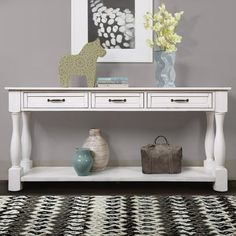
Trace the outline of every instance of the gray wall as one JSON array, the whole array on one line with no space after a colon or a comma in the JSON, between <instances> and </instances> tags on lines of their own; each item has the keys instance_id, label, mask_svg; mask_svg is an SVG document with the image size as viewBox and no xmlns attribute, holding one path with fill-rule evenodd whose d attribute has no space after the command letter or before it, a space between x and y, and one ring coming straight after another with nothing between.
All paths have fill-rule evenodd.
<instances>
[{"instance_id":1,"label":"gray wall","mask_svg":"<svg viewBox=\"0 0 236 236\"><path fill-rule=\"evenodd\" d=\"M204 158L204 141L205 115L201 113L115 113L111 112L97 113L52 113L48 112L40 113L35 112L33 116L33 126L32 130L33 146L32 154L35 165L69 165L75 147L80 146L87 136L89 128L98 127L102 129L104 137L109 141L111 150L111 164L140 164L140 157L139 150L141 145L152 142L156 135L163 134L167 136L171 143L183 145L184 151L184 163L191 165L201 165ZM0 83L1 87L0 96L1 111L0 134L0 179L7 179L7 170L10 166L9 155L9 147L11 131L11 121L7 109L7 92L3 90L5 86L58 86L57 66L59 58L63 55L70 53L70 0L0 0ZM181 0L175 1L169 0L165 3L171 11L185 10L185 14L178 31L183 35L183 42L179 47L176 66L177 78L177 86L230 86L235 87L236 83L235 73L236 61L236 37L235 18L236 0ZM117 75L129 76L130 86L154 86L154 68L152 64L98 64L98 76ZM225 121L225 128L227 151L227 165L231 179L236 179L235 169L236 165L235 151L236 147L236 128L235 124L236 116L236 92L233 88L229 100L229 111Z\"/></svg>"}]
</instances>

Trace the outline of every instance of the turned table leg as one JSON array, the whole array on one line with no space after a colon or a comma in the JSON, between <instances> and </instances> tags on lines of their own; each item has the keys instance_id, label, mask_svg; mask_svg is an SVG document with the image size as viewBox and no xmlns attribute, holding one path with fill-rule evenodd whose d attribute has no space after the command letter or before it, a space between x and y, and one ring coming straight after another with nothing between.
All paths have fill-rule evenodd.
<instances>
[{"instance_id":1,"label":"turned table leg","mask_svg":"<svg viewBox=\"0 0 236 236\"><path fill-rule=\"evenodd\" d=\"M9 191L17 191L21 190L22 186L21 185L21 181L22 169L20 165L21 153L21 149L20 130L20 121L21 115L20 111L15 113L11 113L12 119L12 134L10 150L11 162L12 165L8 172L9 178L8 187Z\"/></svg>"},{"instance_id":2,"label":"turned table leg","mask_svg":"<svg viewBox=\"0 0 236 236\"><path fill-rule=\"evenodd\" d=\"M205 138L205 149L206 159L204 162L204 167L209 170L213 170L214 166L215 166L214 159L214 140L215 136L214 127L214 116L215 116L214 112L206 112L207 124L207 126Z\"/></svg>"},{"instance_id":3,"label":"turned table leg","mask_svg":"<svg viewBox=\"0 0 236 236\"><path fill-rule=\"evenodd\" d=\"M22 134L21 139L22 157L21 166L23 169L24 173L27 173L32 167L32 160L30 160L31 156L31 152L32 146L30 130L30 117L31 113L29 112L22 112Z\"/></svg>"},{"instance_id":4,"label":"turned table leg","mask_svg":"<svg viewBox=\"0 0 236 236\"><path fill-rule=\"evenodd\" d=\"M216 127L216 132L214 146L215 169L216 180L214 186L214 190L219 191L227 191L228 189L228 177L227 170L224 166L225 162L225 142L223 126L225 113L221 113L217 112L215 113Z\"/></svg>"}]
</instances>

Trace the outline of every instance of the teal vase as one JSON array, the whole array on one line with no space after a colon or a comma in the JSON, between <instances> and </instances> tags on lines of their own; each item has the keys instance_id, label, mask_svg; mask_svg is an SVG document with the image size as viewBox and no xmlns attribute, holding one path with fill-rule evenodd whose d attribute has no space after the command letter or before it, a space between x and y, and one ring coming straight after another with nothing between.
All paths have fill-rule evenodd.
<instances>
[{"instance_id":1,"label":"teal vase","mask_svg":"<svg viewBox=\"0 0 236 236\"><path fill-rule=\"evenodd\" d=\"M174 66L175 64L176 53L174 52L169 53L165 51L155 51L154 54L155 64L156 68L155 74L157 87L175 87L175 81L176 75Z\"/></svg>"},{"instance_id":2,"label":"teal vase","mask_svg":"<svg viewBox=\"0 0 236 236\"><path fill-rule=\"evenodd\" d=\"M89 175L89 173L92 167L93 163L93 158L91 152L91 150L87 148L77 148L75 153L73 157L73 165L76 172L79 176L85 176Z\"/></svg>"}]
</instances>

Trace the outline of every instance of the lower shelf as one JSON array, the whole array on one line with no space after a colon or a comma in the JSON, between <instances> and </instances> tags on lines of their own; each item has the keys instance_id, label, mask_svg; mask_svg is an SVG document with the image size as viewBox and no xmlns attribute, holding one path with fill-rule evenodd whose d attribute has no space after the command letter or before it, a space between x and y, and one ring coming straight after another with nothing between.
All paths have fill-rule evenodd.
<instances>
[{"instance_id":1,"label":"lower shelf","mask_svg":"<svg viewBox=\"0 0 236 236\"><path fill-rule=\"evenodd\" d=\"M129 167L126 166L122 167L110 167L103 171L99 172L93 172L88 176L78 176L73 168L74 167L38 167L32 168L29 172L25 174L21 177L21 181L26 182L37 182L41 181L54 182L62 182L69 181L67 182L82 181L97 181L97 182L115 181L148 182L150 181L155 182L177 182L181 181L188 182L214 182L215 178L213 174L205 169L204 167L183 167L181 174L143 174L141 167Z\"/></svg>"}]
</instances>

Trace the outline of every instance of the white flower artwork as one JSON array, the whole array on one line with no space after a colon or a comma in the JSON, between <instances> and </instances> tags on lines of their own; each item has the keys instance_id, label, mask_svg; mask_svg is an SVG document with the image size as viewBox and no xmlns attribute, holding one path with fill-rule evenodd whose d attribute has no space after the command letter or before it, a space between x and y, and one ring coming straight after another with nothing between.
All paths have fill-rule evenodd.
<instances>
[{"instance_id":1,"label":"white flower artwork","mask_svg":"<svg viewBox=\"0 0 236 236\"><path fill-rule=\"evenodd\" d=\"M100 58L98 62L152 62L152 50L146 46L146 39L152 37L152 32L145 31L143 24L143 16L148 11L152 11L152 0L72 0L72 54L78 53L85 43L94 41L96 38L100 38L101 45L107 50L107 54L104 58Z\"/></svg>"},{"instance_id":2,"label":"white flower artwork","mask_svg":"<svg viewBox=\"0 0 236 236\"><path fill-rule=\"evenodd\" d=\"M106 49L120 49L135 48L135 0L89 0L88 9L88 22L89 20L88 39L90 41L94 41L99 36L102 46Z\"/></svg>"}]
</instances>

